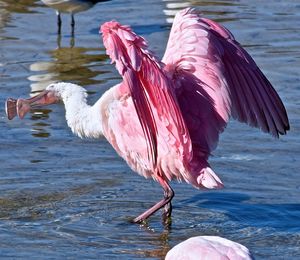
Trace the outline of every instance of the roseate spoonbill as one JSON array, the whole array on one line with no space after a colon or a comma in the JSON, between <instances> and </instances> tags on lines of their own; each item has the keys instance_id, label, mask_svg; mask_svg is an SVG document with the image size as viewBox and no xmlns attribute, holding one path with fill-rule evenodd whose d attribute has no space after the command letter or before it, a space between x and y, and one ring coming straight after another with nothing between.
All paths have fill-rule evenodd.
<instances>
[{"instance_id":1,"label":"roseate spoonbill","mask_svg":"<svg viewBox=\"0 0 300 260\"><path fill-rule=\"evenodd\" d=\"M87 10L94 6L96 3L110 1L108 0L42 0L43 3L52 8L56 9L57 18L58 30L58 34L62 33L61 32L61 23L62 25L61 17L60 13L69 13L71 14L71 18L72 36L74 33L74 29L75 25L74 14L80 12Z\"/></svg>"},{"instance_id":2,"label":"roseate spoonbill","mask_svg":"<svg viewBox=\"0 0 300 260\"><path fill-rule=\"evenodd\" d=\"M6 107L8 118L12 119L17 114L21 119L33 106L50 104L62 100L65 105L67 123L74 133L82 137L97 137L104 135L118 153L134 171L147 178L152 178L160 183L164 191L164 198L147 211L135 218L133 222L142 222L159 209L164 207L164 217L168 218L171 214L171 203L174 193L169 184L170 179L189 182L193 187L210 189L223 187L222 182L209 165L208 157L216 147L219 135L224 129L230 116L240 121L259 128L277 137L281 134L285 134L289 127L288 117L284 106L277 93L249 55L234 38L230 32L218 23L202 17L193 9L184 9L176 15L162 63L151 54L144 39L133 32L128 26L124 26L115 21L107 22L101 26L103 41L109 55L123 79L121 83L111 88L92 106L87 105L86 100L87 95L84 89L76 85L68 83L58 83L49 85L44 92L30 99L8 99Z\"/></svg>"},{"instance_id":3,"label":"roseate spoonbill","mask_svg":"<svg viewBox=\"0 0 300 260\"><path fill-rule=\"evenodd\" d=\"M200 260L198 259L216 260L226 259L233 260L249 260L254 259L248 249L244 246L240 244L224 238L217 236L200 236L196 237L193 237L186 240L173 247L166 255L165 260Z\"/></svg>"}]
</instances>

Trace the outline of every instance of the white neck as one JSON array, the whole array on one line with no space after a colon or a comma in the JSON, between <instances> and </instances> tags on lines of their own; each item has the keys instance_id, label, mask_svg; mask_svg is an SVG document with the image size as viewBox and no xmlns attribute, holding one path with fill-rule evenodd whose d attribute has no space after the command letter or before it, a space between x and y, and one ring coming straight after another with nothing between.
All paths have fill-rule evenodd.
<instances>
[{"instance_id":1,"label":"white neck","mask_svg":"<svg viewBox=\"0 0 300 260\"><path fill-rule=\"evenodd\" d=\"M69 127L71 128L72 132L82 138L84 137L91 138L98 138L103 135L102 122L102 117L100 111L100 99L92 106L88 105L86 101L86 96L73 95L63 99L65 105L66 113L66 119Z\"/></svg>"}]
</instances>

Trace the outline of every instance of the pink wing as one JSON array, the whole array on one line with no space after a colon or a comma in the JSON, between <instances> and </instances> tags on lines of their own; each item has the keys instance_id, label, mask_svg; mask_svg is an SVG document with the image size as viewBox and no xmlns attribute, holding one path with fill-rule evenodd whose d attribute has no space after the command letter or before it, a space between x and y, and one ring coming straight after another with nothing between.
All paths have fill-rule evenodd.
<instances>
[{"instance_id":1,"label":"pink wing","mask_svg":"<svg viewBox=\"0 0 300 260\"><path fill-rule=\"evenodd\" d=\"M231 115L235 118L252 126L259 127L265 132L269 132L277 137L281 134L285 134L289 128L289 124L286 111L277 93L249 55L240 45L229 31L220 25L208 19L202 18L194 9L185 9L176 15L171 31L166 51L162 61L166 64L165 68L172 76L177 90L176 94L184 117L188 126L193 144L206 152L210 152L216 147L219 133L222 132Z\"/></svg>"},{"instance_id":2,"label":"pink wing","mask_svg":"<svg viewBox=\"0 0 300 260\"><path fill-rule=\"evenodd\" d=\"M112 21L102 25L101 29L103 36L103 41L109 55L123 78L122 86L129 89L140 123L147 141L149 162L153 169L157 169L157 163L163 150L163 142L169 149L171 148L183 161L188 161L192 158L192 153L190 137L175 96L173 90L172 82L165 76L160 64L147 49L147 46L143 38L133 33L129 27L120 25L118 22Z\"/></svg>"}]
</instances>

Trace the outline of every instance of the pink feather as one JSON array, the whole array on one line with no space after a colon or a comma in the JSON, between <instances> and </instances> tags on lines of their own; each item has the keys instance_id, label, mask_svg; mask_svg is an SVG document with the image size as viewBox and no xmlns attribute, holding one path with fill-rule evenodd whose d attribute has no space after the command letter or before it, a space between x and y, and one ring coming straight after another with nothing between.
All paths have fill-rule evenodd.
<instances>
[{"instance_id":1,"label":"pink feather","mask_svg":"<svg viewBox=\"0 0 300 260\"><path fill-rule=\"evenodd\" d=\"M166 221L171 215L171 202L174 192L168 182L173 179L187 182L198 188L223 188L222 182L207 162L211 153L217 146L219 135L225 128L230 116L248 124L257 127L277 137L289 130L288 118L284 107L277 93L250 56L240 45L229 31L215 22L201 17L197 12L191 9L184 9L176 15L171 31L166 51L162 61L158 61L150 51L144 39L136 34L128 27L113 21L103 24L101 28L104 44L111 59L123 79L121 83L106 91L93 107L86 105L86 94L82 88L73 84L62 83L50 84L45 91L30 99L8 99L6 103L6 111L10 120L17 115L22 118L34 106L51 104L61 99L65 104L67 121L73 132L81 136L98 137L103 134L119 154L133 170L147 178L151 177L158 181L164 190L164 198L132 221L139 223L146 219L158 210L164 207L164 217Z\"/></svg>"},{"instance_id":2,"label":"pink feather","mask_svg":"<svg viewBox=\"0 0 300 260\"><path fill-rule=\"evenodd\" d=\"M123 26L116 22L110 22L102 25L101 30L105 46L108 54L115 63L117 68L123 79L123 88L128 87L146 139L148 148L148 157L152 166L150 169L161 172L161 167L157 165L157 161L161 161L164 155L163 153L164 149L158 145L158 143L172 149L174 154L181 159L183 163L187 164L192 156L191 143L188 130L186 126L176 99L173 89L172 83L166 76L161 68L161 64L156 59L148 50L144 39L132 32L129 27ZM165 138L165 136L173 136L174 138Z\"/></svg>"},{"instance_id":3,"label":"pink feather","mask_svg":"<svg viewBox=\"0 0 300 260\"><path fill-rule=\"evenodd\" d=\"M120 124L119 131L124 131L121 136L112 129L113 133L107 132L106 137L132 168L144 176L169 180L176 178L187 182L198 188L219 188L223 185L221 181L211 168L207 161L210 154L217 146L219 135L224 129L229 120L230 116L277 136L285 134L289 127L286 111L277 93L249 55L234 38L232 34L225 28L217 23L202 17L195 10L187 8L183 10L176 15L171 31L165 54L160 63L150 52L144 39L133 32L128 26L124 26L114 21L106 23L101 27L105 47L112 60L123 78L123 82L119 85L118 90L120 96L130 96L132 100L128 98L125 105L120 99L118 113L110 116L112 125ZM124 122L133 126L136 134L127 127ZM127 146L131 143L135 143L139 147ZM141 126L134 125L137 119ZM122 120L118 117L122 115Z\"/></svg>"},{"instance_id":4,"label":"pink feather","mask_svg":"<svg viewBox=\"0 0 300 260\"><path fill-rule=\"evenodd\" d=\"M215 236L199 236L197 237L193 237L186 240L173 247L167 254L165 260L196 260L200 259L205 260L250 260L255 259L249 250L249 249L242 245L233 241L221 237Z\"/></svg>"}]
</instances>

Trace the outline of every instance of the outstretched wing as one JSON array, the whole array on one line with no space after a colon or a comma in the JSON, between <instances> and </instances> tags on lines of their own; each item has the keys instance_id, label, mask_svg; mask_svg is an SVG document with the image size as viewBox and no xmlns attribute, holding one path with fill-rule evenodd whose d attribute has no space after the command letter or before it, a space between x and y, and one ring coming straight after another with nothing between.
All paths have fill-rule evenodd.
<instances>
[{"instance_id":1,"label":"outstretched wing","mask_svg":"<svg viewBox=\"0 0 300 260\"><path fill-rule=\"evenodd\" d=\"M285 134L289 128L289 124L286 111L277 93L250 56L234 38L228 30L217 23L201 17L195 10L189 8L177 13L171 31L166 51L162 61L166 64L165 69L174 74L173 78L178 89L177 94L180 105L188 114L187 119L189 127L194 127L198 123L198 131L202 131L202 137L196 137L191 133L191 139L210 151L214 148L218 139L218 134L223 130L231 114L234 118L253 126L261 128L264 132L268 132L277 137L281 134Z\"/></svg>"},{"instance_id":2,"label":"outstretched wing","mask_svg":"<svg viewBox=\"0 0 300 260\"><path fill-rule=\"evenodd\" d=\"M147 142L149 163L150 162L155 170L160 153L165 149L161 147L163 142L167 145L168 149L175 149L177 154L183 161L190 160L192 151L190 137L173 90L172 83L165 75L161 68L161 65L147 49L147 46L143 38L138 36L132 32L130 28L122 25L117 22L113 21L105 23L101 27L101 31L103 35L103 42L112 61L116 63L116 67L123 78L123 85L128 86L140 122Z\"/></svg>"}]
</instances>

